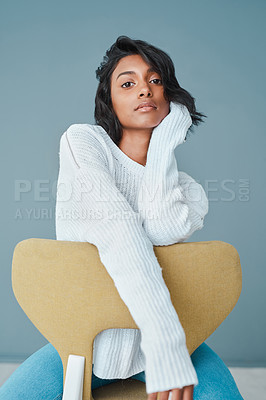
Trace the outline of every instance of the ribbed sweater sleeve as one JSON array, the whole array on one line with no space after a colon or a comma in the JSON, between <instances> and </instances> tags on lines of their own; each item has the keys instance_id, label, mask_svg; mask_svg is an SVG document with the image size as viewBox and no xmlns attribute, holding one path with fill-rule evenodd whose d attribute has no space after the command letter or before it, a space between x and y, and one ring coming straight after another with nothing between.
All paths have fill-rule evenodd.
<instances>
[{"instance_id":1,"label":"ribbed sweater sleeve","mask_svg":"<svg viewBox=\"0 0 266 400\"><path fill-rule=\"evenodd\" d=\"M72 164L76 170L74 176L71 199L69 206L76 217L68 221L68 229L79 232L80 241L88 241L97 247L101 261L114 282L120 296L128 308L141 333L141 348L145 357L146 393L150 393L178 388L193 384L198 385L197 376L186 345L185 333L170 297L170 293L164 281L161 268L154 252L153 246L142 225L142 218L132 208L126 199L116 186L114 178L109 169L104 144L90 129L84 128L84 124L76 124L71 126L62 137L60 148L65 148L60 153L60 158L62 162L64 157L72 158Z\"/></svg>"},{"instance_id":2,"label":"ribbed sweater sleeve","mask_svg":"<svg viewBox=\"0 0 266 400\"><path fill-rule=\"evenodd\" d=\"M182 172L179 178L179 173L175 156L174 151L177 146L185 141L185 137L188 129L193 122L186 107L177 103L170 102L170 113L153 129L147 154L147 160L138 196L138 209L144 220L144 227L147 234L153 245L169 245L183 241L193 234L193 232L203 227L204 218L208 211L208 199L202 186L186 173Z\"/></svg>"}]
</instances>

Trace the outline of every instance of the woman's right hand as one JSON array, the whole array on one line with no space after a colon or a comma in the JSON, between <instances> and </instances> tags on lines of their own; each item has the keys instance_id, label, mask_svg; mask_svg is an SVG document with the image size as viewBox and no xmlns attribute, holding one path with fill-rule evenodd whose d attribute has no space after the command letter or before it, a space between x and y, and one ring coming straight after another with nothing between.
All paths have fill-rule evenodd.
<instances>
[{"instance_id":1,"label":"woman's right hand","mask_svg":"<svg viewBox=\"0 0 266 400\"><path fill-rule=\"evenodd\" d=\"M194 385L190 385L184 387L180 389L179 388L168 390L169 391L157 392L148 394L148 396L147 400L193 400L193 395Z\"/></svg>"}]
</instances>

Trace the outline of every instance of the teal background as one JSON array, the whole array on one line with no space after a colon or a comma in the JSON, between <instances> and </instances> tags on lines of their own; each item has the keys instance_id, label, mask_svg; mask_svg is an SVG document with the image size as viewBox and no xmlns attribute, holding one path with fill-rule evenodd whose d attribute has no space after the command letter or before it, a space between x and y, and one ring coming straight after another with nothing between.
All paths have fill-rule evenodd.
<instances>
[{"instance_id":1,"label":"teal background","mask_svg":"<svg viewBox=\"0 0 266 400\"><path fill-rule=\"evenodd\" d=\"M16 244L21 240L34 237L55 239L54 209L55 205L55 192L59 163L58 157L60 136L71 123L93 123L94 99L98 83L94 74L107 50L120 34L144 40L166 51L174 61L178 82L195 97L197 108L208 117L176 152L179 169L187 172L203 185L209 197L210 207L203 229L194 233L188 241L222 240L235 246L240 256L243 275L243 289L236 307L216 331L206 341L229 366L266 366L265 284L266 280L265 251L266 159L265 110L265 21L266 3L262 1L227 0L128 2L115 0L111 2L67 1L12 1L2 1L0 6L1 86L1 200L2 212L1 236L0 303L1 320L0 339L0 361L20 362L48 342L31 323L18 304L12 292L11 279L12 255ZM18 197L16 187L20 180L25 181L25 193Z\"/></svg>"}]
</instances>

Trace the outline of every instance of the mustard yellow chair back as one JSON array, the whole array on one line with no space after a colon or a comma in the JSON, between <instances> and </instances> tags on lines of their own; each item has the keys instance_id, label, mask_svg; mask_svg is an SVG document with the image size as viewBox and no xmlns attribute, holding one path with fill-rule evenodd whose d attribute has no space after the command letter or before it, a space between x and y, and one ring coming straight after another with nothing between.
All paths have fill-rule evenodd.
<instances>
[{"instance_id":1,"label":"mustard yellow chair back","mask_svg":"<svg viewBox=\"0 0 266 400\"><path fill-rule=\"evenodd\" d=\"M12 285L15 296L22 309L36 327L57 350L63 363L65 381L67 363L69 354L85 356L85 370L83 386L83 400L102 399L147 399L145 383L130 379L110 384L92 391L91 384L93 353L93 341L97 334L106 329L121 328L138 329L127 307L120 297L112 279L101 262L97 247L87 242L78 242L31 238L19 242L15 247L12 264ZM186 334L187 346L190 354L214 332L233 309L239 298L242 287L242 273L238 252L232 245L222 241L181 242L170 246L154 246L154 251L163 270L163 277L170 292L172 301Z\"/></svg>"}]
</instances>

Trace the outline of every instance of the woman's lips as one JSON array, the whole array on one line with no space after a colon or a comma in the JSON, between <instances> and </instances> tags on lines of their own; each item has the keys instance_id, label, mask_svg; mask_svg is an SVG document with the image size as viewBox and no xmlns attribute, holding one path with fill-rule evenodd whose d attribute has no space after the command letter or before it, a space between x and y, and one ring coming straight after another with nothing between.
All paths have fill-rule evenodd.
<instances>
[{"instance_id":1,"label":"woman's lips","mask_svg":"<svg viewBox=\"0 0 266 400\"><path fill-rule=\"evenodd\" d=\"M136 110L138 111L147 112L153 110L157 109L156 108L152 106L143 106L145 107L141 107Z\"/></svg>"}]
</instances>

